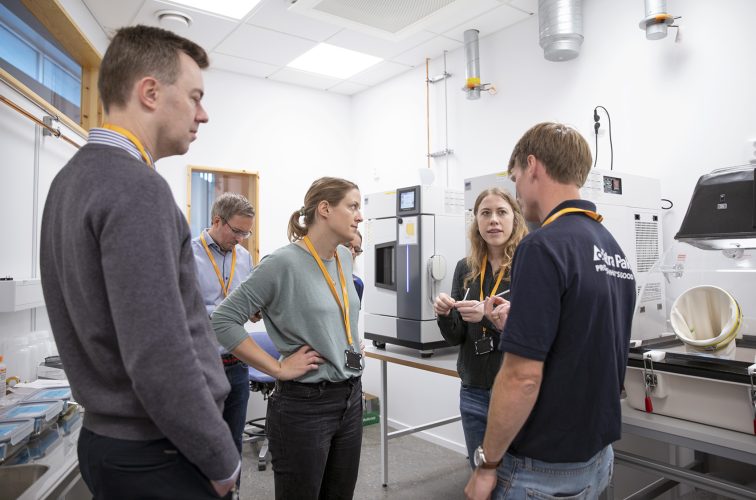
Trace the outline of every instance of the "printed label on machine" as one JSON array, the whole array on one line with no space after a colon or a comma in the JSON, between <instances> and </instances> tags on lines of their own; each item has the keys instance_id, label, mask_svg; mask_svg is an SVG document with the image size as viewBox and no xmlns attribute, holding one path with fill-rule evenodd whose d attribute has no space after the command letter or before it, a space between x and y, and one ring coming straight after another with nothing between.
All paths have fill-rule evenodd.
<instances>
[{"instance_id":1,"label":"printed label on machine","mask_svg":"<svg viewBox=\"0 0 756 500\"><path fill-rule=\"evenodd\" d=\"M417 217L403 217L403 223L399 227L399 239L398 243L401 245L418 245Z\"/></svg>"}]
</instances>

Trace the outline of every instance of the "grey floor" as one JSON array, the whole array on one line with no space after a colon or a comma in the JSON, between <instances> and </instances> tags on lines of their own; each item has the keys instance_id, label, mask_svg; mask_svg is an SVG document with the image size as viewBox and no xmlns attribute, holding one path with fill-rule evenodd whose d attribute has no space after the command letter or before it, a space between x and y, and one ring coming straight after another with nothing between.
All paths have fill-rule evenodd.
<instances>
[{"instance_id":1,"label":"grey floor","mask_svg":"<svg viewBox=\"0 0 756 500\"><path fill-rule=\"evenodd\" d=\"M389 485L385 488L381 487L380 425L371 425L364 428L363 441L359 474L354 499L359 500L386 499L407 500L440 500L464 498L463 491L471 472L465 456L414 436L406 436L391 440L389 444ZM257 444L245 442L240 500L274 499L273 473L270 464L264 472L257 469ZM683 500L726 500L722 497L701 491L693 491L679 498ZM671 498L667 495L660 498Z\"/></svg>"},{"instance_id":2,"label":"grey floor","mask_svg":"<svg viewBox=\"0 0 756 500\"><path fill-rule=\"evenodd\" d=\"M469 477L470 469L465 456L458 453L413 436L406 436L391 440L389 447L389 484L385 489L381 485L381 470L379 425L371 425L364 428L363 441L359 475L354 498L358 500L382 499L413 500L430 499L439 500L463 498L463 489ZM270 466L264 471L257 471L256 445L245 442L240 500L274 499L273 473Z\"/></svg>"}]
</instances>

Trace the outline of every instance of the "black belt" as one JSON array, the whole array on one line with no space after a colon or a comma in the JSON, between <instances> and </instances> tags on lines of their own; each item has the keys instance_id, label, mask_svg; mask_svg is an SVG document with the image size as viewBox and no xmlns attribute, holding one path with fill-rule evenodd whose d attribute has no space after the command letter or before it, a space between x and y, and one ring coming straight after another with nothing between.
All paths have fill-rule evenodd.
<instances>
[{"instance_id":1,"label":"black belt","mask_svg":"<svg viewBox=\"0 0 756 500\"><path fill-rule=\"evenodd\" d=\"M277 380L276 383L277 387L282 387L289 386L296 387L329 388L333 388L344 387L357 384L362 377L358 376L344 380L335 382L329 381L314 382L310 383L293 381L283 381Z\"/></svg>"},{"instance_id":2,"label":"black belt","mask_svg":"<svg viewBox=\"0 0 756 500\"><path fill-rule=\"evenodd\" d=\"M222 362L224 366L231 366L241 362L239 359L232 354L222 354L221 357Z\"/></svg>"}]
</instances>

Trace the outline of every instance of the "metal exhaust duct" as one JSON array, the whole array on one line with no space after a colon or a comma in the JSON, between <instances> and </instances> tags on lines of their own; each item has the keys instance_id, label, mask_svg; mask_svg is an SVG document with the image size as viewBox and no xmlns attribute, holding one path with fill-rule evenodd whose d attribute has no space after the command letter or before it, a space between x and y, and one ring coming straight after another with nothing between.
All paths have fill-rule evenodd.
<instances>
[{"instance_id":1,"label":"metal exhaust duct","mask_svg":"<svg viewBox=\"0 0 756 500\"><path fill-rule=\"evenodd\" d=\"M674 17L667 13L667 9L666 0L645 0L645 17L640 23L640 28L645 30L647 40L657 40L665 38L668 33L668 26L674 22Z\"/></svg>"},{"instance_id":2,"label":"metal exhaust duct","mask_svg":"<svg viewBox=\"0 0 756 500\"><path fill-rule=\"evenodd\" d=\"M539 42L544 51L544 57L550 61L566 61L576 58L579 54L581 45L583 41L582 29L583 25L582 6L581 0L539 0Z\"/></svg>"},{"instance_id":3,"label":"metal exhaust duct","mask_svg":"<svg viewBox=\"0 0 756 500\"><path fill-rule=\"evenodd\" d=\"M480 99L480 81L479 46L479 31L475 29L464 30L464 42L466 61L466 85L464 89L467 94L467 99L472 100Z\"/></svg>"}]
</instances>

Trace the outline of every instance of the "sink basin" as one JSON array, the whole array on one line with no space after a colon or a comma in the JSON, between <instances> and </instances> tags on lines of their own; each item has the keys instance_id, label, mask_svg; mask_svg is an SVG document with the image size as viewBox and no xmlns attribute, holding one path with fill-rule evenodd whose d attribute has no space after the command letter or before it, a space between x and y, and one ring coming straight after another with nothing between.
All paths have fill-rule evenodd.
<instances>
[{"instance_id":1,"label":"sink basin","mask_svg":"<svg viewBox=\"0 0 756 500\"><path fill-rule=\"evenodd\" d=\"M21 495L38 479L49 469L47 465L30 464L28 465L4 466L0 466L0 485L3 485L0 489L0 500L15 500Z\"/></svg>"}]
</instances>

